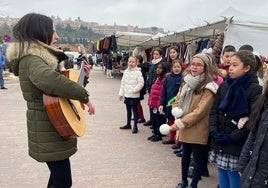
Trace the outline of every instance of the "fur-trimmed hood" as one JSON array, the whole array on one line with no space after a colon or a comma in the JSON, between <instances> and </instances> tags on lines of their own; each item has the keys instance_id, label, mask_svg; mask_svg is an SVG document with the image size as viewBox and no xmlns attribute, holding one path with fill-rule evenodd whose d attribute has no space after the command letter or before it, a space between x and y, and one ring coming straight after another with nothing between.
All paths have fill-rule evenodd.
<instances>
[{"instance_id":1,"label":"fur-trimmed hood","mask_svg":"<svg viewBox=\"0 0 268 188\"><path fill-rule=\"evenodd\" d=\"M20 53L19 55L20 44L18 43L10 43L7 48L6 57L8 62L11 63L13 68L15 72L13 73L18 76L18 72L17 72L20 59L21 59L26 56L31 55L38 56L43 59L45 63L46 63L54 69L56 69L61 61L65 60L68 58L62 51L52 47L46 44L39 41L35 42L28 43L30 42L24 42L24 50L21 55Z\"/></svg>"},{"instance_id":2,"label":"fur-trimmed hood","mask_svg":"<svg viewBox=\"0 0 268 188\"><path fill-rule=\"evenodd\" d=\"M218 85L213 81L209 83L205 86L205 88L210 90L212 93L216 94L216 93L218 89Z\"/></svg>"}]
</instances>

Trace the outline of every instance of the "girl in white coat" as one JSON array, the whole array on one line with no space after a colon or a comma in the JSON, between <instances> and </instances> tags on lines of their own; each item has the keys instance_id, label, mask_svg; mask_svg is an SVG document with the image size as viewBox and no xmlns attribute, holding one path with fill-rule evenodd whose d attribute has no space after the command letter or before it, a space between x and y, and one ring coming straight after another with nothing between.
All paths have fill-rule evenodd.
<instances>
[{"instance_id":1,"label":"girl in white coat","mask_svg":"<svg viewBox=\"0 0 268 188\"><path fill-rule=\"evenodd\" d=\"M138 116L137 106L140 101L139 99L140 97L140 91L142 88L144 84L144 80L142 76L141 69L137 67L137 60L135 57L131 56L128 59L128 67L124 72L121 82L121 86L119 92L119 100L124 102L126 104L127 114L127 124L123 126L120 127L120 129L131 129L131 118L132 112L130 111L133 111L134 122L134 126L132 132L134 134L138 132L137 124Z\"/></svg>"}]
</instances>

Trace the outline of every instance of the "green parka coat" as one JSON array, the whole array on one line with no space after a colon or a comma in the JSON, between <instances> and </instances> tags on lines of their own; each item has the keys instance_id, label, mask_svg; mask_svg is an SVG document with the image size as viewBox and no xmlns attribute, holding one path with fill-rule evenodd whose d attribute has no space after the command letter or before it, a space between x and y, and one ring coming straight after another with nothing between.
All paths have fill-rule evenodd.
<instances>
[{"instance_id":1,"label":"green parka coat","mask_svg":"<svg viewBox=\"0 0 268 188\"><path fill-rule=\"evenodd\" d=\"M24 42L24 49L23 53L19 55L19 43L14 43L9 45L6 54L8 62L12 63L12 69L15 75L19 76L19 80L23 96L23 97L27 103L27 110L26 114L27 118L28 143L29 151L29 155L36 160L40 162L56 161L68 158L77 151L77 139L75 138L68 140L63 139L56 130L49 119L44 108L43 99L43 93L56 95L64 98L68 98L78 100L83 103L87 103L89 101L87 92L83 87L55 71L60 61L66 59L65 54L61 51L53 48L41 42L34 42L30 43Z\"/></svg>"}]
</instances>

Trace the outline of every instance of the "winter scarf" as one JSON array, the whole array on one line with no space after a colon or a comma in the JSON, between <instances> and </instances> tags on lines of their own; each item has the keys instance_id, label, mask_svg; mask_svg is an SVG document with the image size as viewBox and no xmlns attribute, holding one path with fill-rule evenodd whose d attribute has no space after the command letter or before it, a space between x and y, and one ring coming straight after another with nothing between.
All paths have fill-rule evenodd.
<instances>
[{"instance_id":1,"label":"winter scarf","mask_svg":"<svg viewBox=\"0 0 268 188\"><path fill-rule=\"evenodd\" d=\"M190 105L192 98L193 93L195 89L204 79L204 74L203 74L196 76L195 77L190 74L187 74L184 78L184 82L185 82L183 86L182 87L180 95L179 105L178 106L183 109L184 114L186 114Z\"/></svg>"},{"instance_id":2,"label":"winter scarf","mask_svg":"<svg viewBox=\"0 0 268 188\"><path fill-rule=\"evenodd\" d=\"M154 59L150 62L153 62L151 63L155 65L156 64L162 60L162 58L158 58L160 59Z\"/></svg>"},{"instance_id":3,"label":"winter scarf","mask_svg":"<svg viewBox=\"0 0 268 188\"><path fill-rule=\"evenodd\" d=\"M226 80L227 82L227 92L222 102L220 103L219 108L220 109L228 113L229 116L235 117L248 114L249 113L249 109L246 95L245 91L248 86L250 85L252 76L254 74L249 73L237 78L230 78L228 75Z\"/></svg>"}]
</instances>

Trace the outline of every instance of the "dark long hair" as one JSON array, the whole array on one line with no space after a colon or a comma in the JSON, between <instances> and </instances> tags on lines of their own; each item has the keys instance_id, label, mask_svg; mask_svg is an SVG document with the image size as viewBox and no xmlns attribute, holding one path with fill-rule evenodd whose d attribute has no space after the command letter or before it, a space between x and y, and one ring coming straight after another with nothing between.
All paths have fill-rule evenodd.
<instances>
[{"instance_id":1,"label":"dark long hair","mask_svg":"<svg viewBox=\"0 0 268 188\"><path fill-rule=\"evenodd\" d=\"M253 53L247 50L242 50L235 52L232 56L232 57L235 56L242 62L244 67L249 66L250 66L250 68L249 72L257 73L256 72L256 66L257 64L256 59Z\"/></svg>"},{"instance_id":2,"label":"dark long hair","mask_svg":"<svg viewBox=\"0 0 268 188\"><path fill-rule=\"evenodd\" d=\"M167 63L169 71L171 66L172 68L172 59L171 59L169 54L172 49L176 51L178 54L178 55L176 59L180 60L179 59L180 52L178 47L176 46L172 46L168 48Z\"/></svg>"},{"instance_id":3,"label":"dark long hair","mask_svg":"<svg viewBox=\"0 0 268 188\"><path fill-rule=\"evenodd\" d=\"M162 68L162 72L159 76L161 81L163 79L168 72L168 67L166 62L161 62L161 61L155 65L155 66L159 67L157 66L161 66ZM158 76L156 72L155 73L154 81L152 82L155 82L157 78L157 76Z\"/></svg>"},{"instance_id":4,"label":"dark long hair","mask_svg":"<svg viewBox=\"0 0 268 188\"><path fill-rule=\"evenodd\" d=\"M22 17L18 22L13 28L13 34L14 38L18 40L20 44L20 54L24 49L24 42L28 42L29 43L39 41L49 45L51 43L53 35L53 20L47 16L35 13L29 13Z\"/></svg>"}]
</instances>

